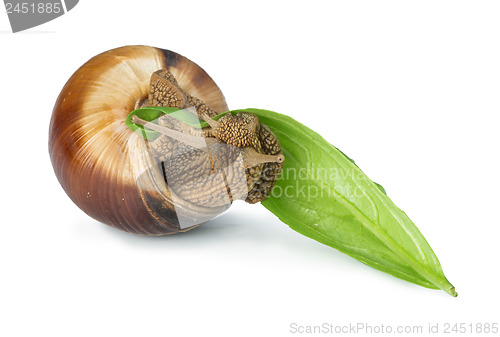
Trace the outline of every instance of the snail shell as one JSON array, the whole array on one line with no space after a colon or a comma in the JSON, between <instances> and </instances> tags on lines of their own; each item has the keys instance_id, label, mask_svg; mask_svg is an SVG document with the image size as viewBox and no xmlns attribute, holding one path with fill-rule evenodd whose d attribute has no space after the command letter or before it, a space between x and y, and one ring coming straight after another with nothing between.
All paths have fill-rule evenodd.
<instances>
[{"instance_id":1,"label":"snail shell","mask_svg":"<svg viewBox=\"0 0 500 337\"><path fill-rule=\"evenodd\" d=\"M189 203L173 203L173 192L167 188L161 169L146 148L145 140L126 126L125 121L128 114L134 110L137 101L147 97L151 74L160 69L168 69L186 92L201 99L210 107L219 113L229 110L220 89L204 70L188 59L171 51L145 46L127 46L105 52L92 58L74 73L62 90L55 104L49 130L49 151L56 175L63 188L76 205L96 220L128 232L145 235L163 235L189 230L225 211L230 204L213 207L205 207ZM180 224L179 218L190 219L189 223Z\"/></svg>"}]
</instances>

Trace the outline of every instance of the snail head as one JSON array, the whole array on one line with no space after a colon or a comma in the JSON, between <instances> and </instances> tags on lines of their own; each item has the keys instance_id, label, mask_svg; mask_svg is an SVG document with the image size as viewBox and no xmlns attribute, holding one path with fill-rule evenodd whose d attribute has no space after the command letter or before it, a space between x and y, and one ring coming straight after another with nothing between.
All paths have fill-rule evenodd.
<instances>
[{"instance_id":1,"label":"snail head","mask_svg":"<svg viewBox=\"0 0 500 337\"><path fill-rule=\"evenodd\" d=\"M251 113L242 111L235 114L229 113L223 116L216 122L205 114L201 116L210 126L210 132L217 141L240 151L242 156L246 177L248 189L248 194L246 201L250 203L255 203L266 199L269 195L274 184L282 170L284 159L279 141L269 128L260 122L257 116Z\"/></svg>"}]
</instances>

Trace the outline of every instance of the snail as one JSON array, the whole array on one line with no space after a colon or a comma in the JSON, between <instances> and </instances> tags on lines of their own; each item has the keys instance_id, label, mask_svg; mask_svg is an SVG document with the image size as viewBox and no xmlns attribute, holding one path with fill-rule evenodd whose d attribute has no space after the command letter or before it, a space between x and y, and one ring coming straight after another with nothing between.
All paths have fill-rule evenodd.
<instances>
[{"instance_id":1,"label":"snail","mask_svg":"<svg viewBox=\"0 0 500 337\"><path fill-rule=\"evenodd\" d=\"M126 46L102 53L92 58L76 71L64 86L56 101L49 127L49 151L55 174L66 193L78 207L96 220L124 231L142 235L166 235L190 230L226 211L234 200L244 200L249 203L256 203L267 198L283 167L284 157L278 140L271 130L254 115L246 112L222 114L229 110L222 92L209 75L195 63L175 52L147 46ZM134 110L149 107L170 107L193 114L202 125L194 126L165 113L152 120L146 120L137 115L129 116ZM142 132L135 132L125 124L127 117ZM140 135L146 129L158 135L153 139Z\"/></svg>"}]
</instances>

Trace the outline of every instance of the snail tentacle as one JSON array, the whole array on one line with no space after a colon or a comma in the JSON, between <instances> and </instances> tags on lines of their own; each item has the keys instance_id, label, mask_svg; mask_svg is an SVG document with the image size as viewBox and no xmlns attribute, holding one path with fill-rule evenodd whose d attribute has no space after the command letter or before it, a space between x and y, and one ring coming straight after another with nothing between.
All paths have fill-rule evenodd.
<instances>
[{"instance_id":1,"label":"snail tentacle","mask_svg":"<svg viewBox=\"0 0 500 337\"><path fill-rule=\"evenodd\" d=\"M164 135L188 145L198 149L206 148L206 144L204 139L200 137L193 136L176 131L144 120L135 115L131 119L132 123L139 124L150 129L158 132Z\"/></svg>"}]
</instances>

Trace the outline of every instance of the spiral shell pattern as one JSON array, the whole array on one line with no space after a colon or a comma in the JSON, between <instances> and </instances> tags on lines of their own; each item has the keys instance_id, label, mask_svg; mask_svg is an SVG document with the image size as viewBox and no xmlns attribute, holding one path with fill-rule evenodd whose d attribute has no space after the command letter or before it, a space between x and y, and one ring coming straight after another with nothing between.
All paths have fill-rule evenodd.
<instances>
[{"instance_id":1,"label":"spiral shell pattern","mask_svg":"<svg viewBox=\"0 0 500 337\"><path fill-rule=\"evenodd\" d=\"M105 52L92 58L74 73L63 88L55 104L49 130L49 152L56 176L69 197L87 214L99 221L131 233L146 235L165 235L188 230L226 210L230 206L202 207L187 202L172 204L174 197L165 182L161 168L149 152L144 138L130 130L125 123L126 117L134 108L137 101L147 97L151 73L159 69L168 69L186 92L203 100L206 104L219 113L229 110L222 92L205 71L187 58L170 51L147 46L127 46ZM179 225L178 216L192 218L192 226L185 227Z\"/></svg>"}]
</instances>

